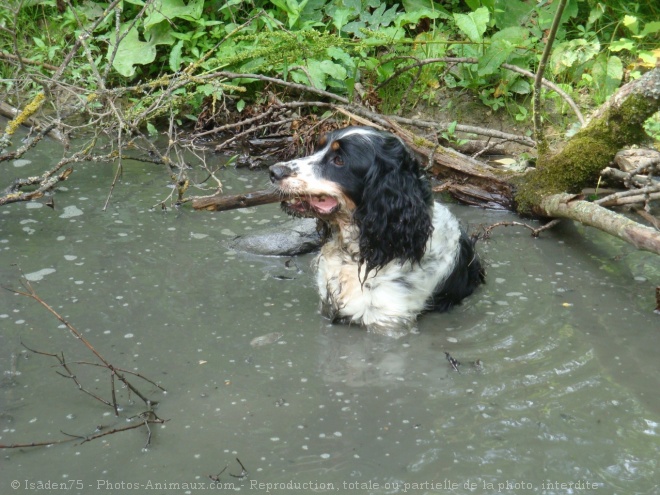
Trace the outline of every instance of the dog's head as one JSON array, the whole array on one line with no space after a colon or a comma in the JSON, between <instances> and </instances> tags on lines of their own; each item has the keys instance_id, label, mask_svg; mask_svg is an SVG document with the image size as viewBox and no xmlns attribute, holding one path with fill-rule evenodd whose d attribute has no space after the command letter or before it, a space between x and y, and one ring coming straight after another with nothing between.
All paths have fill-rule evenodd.
<instances>
[{"instance_id":1,"label":"dog's head","mask_svg":"<svg viewBox=\"0 0 660 495\"><path fill-rule=\"evenodd\" d=\"M431 208L432 196L429 184L421 173L418 161L397 136L368 127L348 127L328 134L320 140L315 152L310 156L276 164L270 167L271 182L285 195L290 198L282 203L284 210L291 215L313 217L332 223L353 222L359 229L360 264L366 264L367 272L381 267L393 260L419 262L424 254L426 243L432 231Z\"/></svg>"}]
</instances>

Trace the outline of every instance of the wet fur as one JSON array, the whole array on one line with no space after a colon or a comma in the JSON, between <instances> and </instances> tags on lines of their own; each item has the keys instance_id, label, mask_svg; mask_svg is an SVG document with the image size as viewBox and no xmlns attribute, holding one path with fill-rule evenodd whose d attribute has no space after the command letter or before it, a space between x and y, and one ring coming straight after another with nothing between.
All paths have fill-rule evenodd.
<instances>
[{"instance_id":1,"label":"wet fur","mask_svg":"<svg viewBox=\"0 0 660 495\"><path fill-rule=\"evenodd\" d=\"M333 320L365 325L368 330L398 337L413 329L418 315L424 311L433 309L445 311L469 295L483 282L484 274L472 241L463 232L457 220L447 208L433 200L429 183L422 175L418 161L400 139L393 135L365 127L351 127L328 134L321 142L315 153L310 156L271 166L271 180L283 194L299 197L302 205L295 209L285 201L282 206L289 213L320 218L330 233L315 263L322 313Z\"/></svg>"}]
</instances>

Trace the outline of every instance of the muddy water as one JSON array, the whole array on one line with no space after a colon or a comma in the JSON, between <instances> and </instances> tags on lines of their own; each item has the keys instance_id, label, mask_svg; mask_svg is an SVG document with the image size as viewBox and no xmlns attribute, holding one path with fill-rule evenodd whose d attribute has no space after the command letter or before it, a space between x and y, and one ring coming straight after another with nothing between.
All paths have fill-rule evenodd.
<instances>
[{"instance_id":1,"label":"muddy water","mask_svg":"<svg viewBox=\"0 0 660 495\"><path fill-rule=\"evenodd\" d=\"M488 284L460 307L446 315L428 314L419 321L420 333L397 341L370 336L356 328L329 325L319 314L307 255L291 259L253 256L232 251L225 243L234 236L277 224L285 219L276 205L217 213L152 209L169 194L167 173L155 166L128 162L107 211L102 209L115 170L96 163L80 167L55 197L55 210L34 202L0 208L0 278L4 287L20 288L21 269L40 297L70 322L115 366L143 374L165 387L166 393L133 377L140 390L159 403L156 413L168 422L151 426L151 444L145 449L146 428L111 434L86 443L79 440L49 447L2 450L0 492L21 493L54 484L73 493L123 493L156 489L156 493L194 493L206 489L260 493L413 493L656 494L660 484L660 318L653 314L653 288L660 278L659 261L592 230L568 225L533 241L524 230L501 229L479 247L488 265ZM57 373L54 358L27 352L20 342L39 351L64 354L68 362L93 361L93 355L37 302L2 290L0 302L0 444L39 442L63 438L62 432L83 437L133 424L126 419L144 411L142 403L117 384L121 418ZM110 377L95 367L72 364L76 377L88 391L109 399ZM222 173L227 193L263 188L266 174L229 169ZM509 214L456 206L451 209L470 226L511 219ZM25 176L58 151L50 149L32 162L3 164L6 176ZM462 364L454 371L444 356L446 351Z\"/></svg>"}]
</instances>

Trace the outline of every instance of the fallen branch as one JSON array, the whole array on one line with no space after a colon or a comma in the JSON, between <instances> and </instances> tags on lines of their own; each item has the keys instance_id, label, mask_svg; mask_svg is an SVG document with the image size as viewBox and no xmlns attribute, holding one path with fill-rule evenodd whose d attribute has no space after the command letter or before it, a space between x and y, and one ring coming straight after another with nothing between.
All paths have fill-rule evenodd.
<instances>
[{"instance_id":1,"label":"fallen branch","mask_svg":"<svg viewBox=\"0 0 660 495\"><path fill-rule=\"evenodd\" d=\"M45 193L55 187L56 184L66 180L73 171L71 167L64 170L62 173L48 177L41 176L28 178L23 180L18 180L9 188L14 190L5 191L4 195L0 197L0 206L11 203L34 200L43 197ZM40 184L35 190L27 192L20 192L18 189L24 186L35 185Z\"/></svg>"},{"instance_id":2,"label":"fallen branch","mask_svg":"<svg viewBox=\"0 0 660 495\"><path fill-rule=\"evenodd\" d=\"M48 70L53 71L57 71L58 67L47 63L42 61L36 61L28 59L0 50L0 59L11 61L19 62L26 65L30 65L42 67Z\"/></svg>"},{"instance_id":3,"label":"fallen branch","mask_svg":"<svg viewBox=\"0 0 660 495\"><path fill-rule=\"evenodd\" d=\"M262 205L282 201L284 197L279 193L267 190L262 190L244 194L232 195L217 195L201 197L194 197L189 199L192 203L193 209L198 210L221 211Z\"/></svg>"},{"instance_id":4,"label":"fallen branch","mask_svg":"<svg viewBox=\"0 0 660 495\"><path fill-rule=\"evenodd\" d=\"M535 147L534 140L526 136L512 134L496 130L483 128L477 126L458 124L455 127L455 131L491 137L507 141L512 141L530 147ZM446 130L450 124L446 123L434 122L388 115L384 117L397 123L424 128L430 128L438 130Z\"/></svg>"},{"instance_id":5,"label":"fallen branch","mask_svg":"<svg viewBox=\"0 0 660 495\"><path fill-rule=\"evenodd\" d=\"M0 102L0 115L3 115L8 118L14 120L21 112L21 111L5 102ZM47 126L39 120L33 117L26 117L21 124L27 127L33 127L44 128ZM53 128L46 134L50 137L60 142L64 142L64 137L58 129Z\"/></svg>"},{"instance_id":6,"label":"fallen branch","mask_svg":"<svg viewBox=\"0 0 660 495\"><path fill-rule=\"evenodd\" d=\"M110 372L114 380L114 376L123 383L126 387L143 401L148 408L150 408L159 403L148 398L144 395L126 378L122 372L103 357L77 329L43 300L36 293L28 280L23 279L22 284L25 289L25 292L4 287L8 291L33 299L59 320L73 335L77 339L94 354L94 355ZM114 395L114 386L113 388L113 402L102 400L102 401L113 408L117 417L119 414L118 404Z\"/></svg>"},{"instance_id":7,"label":"fallen branch","mask_svg":"<svg viewBox=\"0 0 660 495\"><path fill-rule=\"evenodd\" d=\"M608 233L625 241L642 250L660 254L660 232L640 224L620 214L611 211L593 203L585 201L578 196L564 193L544 197L541 201L539 206L547 217L569 218L585 225L591 226Z\"/></svg>"},{"instance_id":8,"label":"fallen branch","mask_svg":"<svg viewBox=\"0 0 660 495\"><path fill-rule=\"evenodd\" d=\"M484 239L491 239L492 230L498 227L519 226L526 228L531 231L532 237L537 238L539 237L540 233L551 228L557 225L561 221L558 219L554 219L539 227L534 227L528 224L521 222L514 221L510 221L498 222L489 226L483 228L483 235L482 233Z\"/></svg>"},{"instance_id":9,"label":"fallen branch","mask_svg":"<svg viewBox=\"0 0 660 495\"><path fill-rule=\"evenodd\" d=\"M600 176L607 177L615 179L623 183L623 182L628 181L632 184L642 186L646 185L647 177L642 175L632 175L629 173L621 171L621 170L609 167L606 167L601 171Z\"/></svg>"},{"instance_id":10,"label":"fallen branch","mask_svg":"<svg viewBox=\"0 0 660 495\"><path fill-rule=\"evenodd\" d=\"M600 206L616 206L635 203L643 203L650 200L660 199L660 185L656 185L654 186L618 192L612 194L597 200L593 202Z\"/></svg>"},{"instance_id":11,"label":"fallen branch","mask_svg":"<svg viewBox=\"0 0 660 495\"><path fill-rule=\"evenodd\" d=\"M119 416L119 409L116 395L115 378L122 382L128 390L142 399L148 409L133 418L140 418L140 423L113 429L107 431L97 432L91 435L82 436L61 432L72 438L39 442L0 444L0 449L22 448L48 446L68 442L78 439L85 443L107 435L139 428L144 426L147 431L147 437L145 448L149 446L152 434L149 424L159 424L167 421L158 417L153 408L158 402L146 398L124 375L129 374L144 380L165 392L165 389L151 380L138 373L116 367L107 361L74 326L66 320L36 294L29 281L23 279L22 284L26 291L21 291L5 288L11 292L28 297L38 302L54 316L80 341L96 356L100 363L81 361L70 362L65 359L64 353L56 354L33 349L22 343L25 348L36 354L55 358L66 373L56 371L60 376L72 380L79 390L113 409L116 416ZM85 365L105 368L110 371L111 394L112 400L107 400L86 389L71 368L72 364L79 365Z\"/></svg>"},{"instance_id":12,"label":"fallen branch","mask_svg":"<svg viewBox=\"0 0 660 495\"><path fill-rule=\"evenodd\" d=\"M71 438L39 442L18 443L8 444L0 444L0 449L9 449L50 446L78 440L82 440L81 444L109 435L144 427L147 429L147 438L144 448L147 448L150 444L152 436L151 430L149 427L150 424L162 424L167 421L156 416L152 409L136 416L142 420L141 422L134 424L112 429L106 431L105 428L97 427L100 431L90 435L84 436L71 434L61 431L62 434Z\"/></svg>"}]
</instances>

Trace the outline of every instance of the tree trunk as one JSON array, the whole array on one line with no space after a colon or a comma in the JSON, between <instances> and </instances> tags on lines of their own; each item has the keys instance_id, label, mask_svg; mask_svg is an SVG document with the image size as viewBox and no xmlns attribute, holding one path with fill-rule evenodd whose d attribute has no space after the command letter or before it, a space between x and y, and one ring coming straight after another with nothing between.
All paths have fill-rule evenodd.
<instances>
[{"instance_id":1,"label":"tree trunk","mask_svg":"<svg viewBox=\"0 0 660 495\"><path fill-rule=\"evenodd\" d=\"M648 139L643 127L644 122L660 109L660 69L656 68L622 87L595 114L586 126L570 139L560 151L551 156L539 156L536 169L515 180L517 187L514 197L519 213L543 216L552 216L543 206L543 198L563 192L578 193L585 187L594 186L601 171L609 165L618 151L627 146L640 143Z\"/></svg>"}]
</instances>

